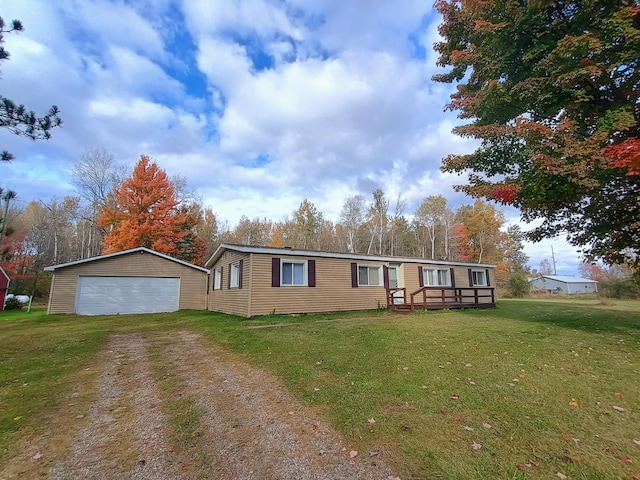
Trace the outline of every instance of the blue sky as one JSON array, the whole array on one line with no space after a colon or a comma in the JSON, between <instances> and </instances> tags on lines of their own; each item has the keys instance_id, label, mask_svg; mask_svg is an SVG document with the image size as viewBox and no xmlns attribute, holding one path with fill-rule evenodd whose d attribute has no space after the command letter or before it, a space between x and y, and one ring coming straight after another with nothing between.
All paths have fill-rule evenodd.
<instances>
[{"instance_id":1,"label":"blue sky","mask_svg":"<svg viewBox=\"0 0 640 480\"><path fill-rule=\"evenodd\" d=\"M170 175L181 175L218 217L234 225L241 215L281 220L307 198L331 220L337 221L344 199L357 193L369 198L373 189L382 188L391 200L401 196L412 214L425 196L443 194L453 209L473 201L451 188L465 179L438 171L443 156L472 151L475 145L450 134L458 119L442 110L455 86L432 83L431 77L436 71L434 45L439 19L427 1L409 0L394 2L379 0L55 0L7 0L0 11L4 20L21 19L26 31L5 35L5 46L12 58L1 65L0 93L43 114L52 103L58 105L65 123L48 142L34 142L0 131L1 147L16 155L13 163L0 165L0 186L18 191L20 204L75 194L69 173L74 161L91 149L102 147L112 153L118 161L133 166L142 154L148 155ZM534 267L554 249L559 273L575 274L579 260L575 250L560 239L526 246ZM517 211L504 210L510 222L517 222Z\"/></svg>"}]
</instances>

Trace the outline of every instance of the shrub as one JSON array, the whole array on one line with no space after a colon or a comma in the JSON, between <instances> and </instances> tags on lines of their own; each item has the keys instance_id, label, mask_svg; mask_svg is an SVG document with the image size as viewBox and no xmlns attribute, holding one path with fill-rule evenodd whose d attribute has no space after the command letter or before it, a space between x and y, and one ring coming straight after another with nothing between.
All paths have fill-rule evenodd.
<instances>
[{"instance_id":1,"label":"shrub","mask_svg":"<svg viewBox=\"0 0 640 480\"><path fill-rule=\"evenodd\" d=\"M621 299L640 299L640 285L632 279L624 279L614 278L599 282L599 291L602 296L610 298Z\"/></svg>"},{"instance_id":2,"label":"shrub","mask_svg":"<svg viewBox=\"0 0 640 480\"><path fill-rule=\"evenodd\" d=\"M531 285L527 278L524 274L520 273L513 273L509 278L507 282L507 288L510 295L516 298L522 298L529 294L530 289Z\"/></svg>"},{"instance_id":3,"label":"shrub","mask_svg":"<svg viewBox=\"0 0 640 480\"><path fill-rule=\"evenodd\" d=\"M22 302L21 302L15 297L11 297L6 299L5 304L5 310L20 310L24 306Z\"/></svg>"}]
</instances>

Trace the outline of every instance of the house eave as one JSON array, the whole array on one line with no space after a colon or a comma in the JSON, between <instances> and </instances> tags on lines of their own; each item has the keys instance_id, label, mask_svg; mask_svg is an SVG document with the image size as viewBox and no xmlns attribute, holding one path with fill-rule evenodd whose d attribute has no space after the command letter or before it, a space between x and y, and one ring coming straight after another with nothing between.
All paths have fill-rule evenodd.
<instances>
[{"instance_id":1,"label":"house eave","mask_svg":"<svg viewBox=\"0 0 640 480\"><path fill-rule=\"evenodd\" d=\"M138 252L143 253L148 253L198 270L208 273L209 271L207 268L201 267L156 251L143 247L136 247L136 248L89 258L65 263L46 267L43 270L53 272L58 269L74 266L86 263Z\"/></svg>"},{"instance_id":2,"label":"house eave","mask_svg":"<svg viewBox=\"0 0 640 480\"><path fill-rule=\"evenodd\" d=\"M435 260L412 257L380 256L348 253L326 252L291 248L269 247L261 247L231 244L221 244L216 250L205 264L205 267L211 267L222 255L226 250L230 250L245 253L268 254L282 256L296 256L322 258L336 258L352 260L373 261L393 263L405 263L428 264L448 266L459 266L487 268L495 268L494 264L480 264L476 263Z\"/></svg>"}]
</instances>

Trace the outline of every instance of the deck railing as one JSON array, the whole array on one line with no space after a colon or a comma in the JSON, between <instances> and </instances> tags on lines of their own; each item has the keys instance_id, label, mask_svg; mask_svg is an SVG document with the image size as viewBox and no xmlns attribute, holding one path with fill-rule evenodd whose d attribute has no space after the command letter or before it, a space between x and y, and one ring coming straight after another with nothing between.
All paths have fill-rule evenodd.
<instances>
[{"instance_id":1,"label":"deck railing","mask_svg":"<svg viewBox=\"0 0 640 480\"><path fill-rule=\"evenodd\" d=\"M495 306L495 291L493 287L440 287L426 286L409 294L409 298L407 298L407 293L405 288L387 288L387 307L396 310L401 310L436 309L459 308L482 308Z\"/></svg>"}]
</instances>

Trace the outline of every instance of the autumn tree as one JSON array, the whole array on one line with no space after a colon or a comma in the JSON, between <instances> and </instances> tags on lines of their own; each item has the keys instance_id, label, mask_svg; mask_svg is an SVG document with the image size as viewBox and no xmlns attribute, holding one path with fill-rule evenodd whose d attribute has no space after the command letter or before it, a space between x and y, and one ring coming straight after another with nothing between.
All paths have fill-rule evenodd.
<instances>
[{"instance_id":1,"label":"autumn tree","mask_svg":"<svg viewBox=\"0 0 640 480\"><path fill-rule=\"evenodd\" d=\"M538 240L565 232L570 243L580 247L588 259L601 258L608 263L629 263L640 273L640 179L638 166L640 147L640 7L637 2L613 2L608 0L578 1L437 0L436 8L444 19L438 30L444 39L434 45L439 55L438 64L451 70L434 76L435 81L459 83L447 107L469 123L453 129L459 135L480 140L480 147L471 154L447 156L442 170L455 173L469 172L469 183L457 188L472 195L512 205L520 209L524 220L543 219L542 223L527 233L529 239Z\"/></svg>"},{"instance_id":2,"label":"autumn tree","mask_svg":"<svg viewBox=\"0 0 640 480\"><path fill-rule=\"evenodd\" d=\"M114 207L104 206L99 224L109 230L105 238L103 253L111 253L138 247L144 247L188 261L193 261L193 252L189 245L184 245L194 225L189 212L182 209L175 197L174 188L165 171L160 168L146 156L142 155L130 178L114 189Z\"/></svg>"},{"instance_id":3,"label":"autumn tree","mask_svg":"<svg viewBox=\"0 0 640 480\"><path fill-rule=\"evenodd\" d=\"M504 222L504 214L496 209L493 205L477 199L473 206L468 205L460 207L456 213L456 219L465 226L468 234L470 251L470 260L474 262L482 263L484 262L499 263L503 258L503 253L500 248L502 242L505 234L499 230Z\"/></svg>"},{"instance_id":4,"label":"autumn tree","mask_svg":"<svg viewBox=\"0 0 640 480\"><path fill-rule=\"evenodd\" d=\"M42 139L49 139L51 135L50 131L54 128L62 124L58 107L54 105L49 110L44 116L38 117L34 111L29 111L24 105L15 103L6 97L0 95L0 128L5 128L15 135L22 136L33 140ZM10 55L8 51L3 47L5 33L18 32L23 30L23 24L18 20L13 20L10 25L6 25L1 16L0 19L0 62L9 59ZM5 150L0 155L0 161L9 161L14 158L12 154Z\"/></svg>"}]
</instances>

